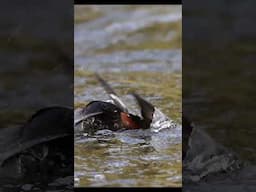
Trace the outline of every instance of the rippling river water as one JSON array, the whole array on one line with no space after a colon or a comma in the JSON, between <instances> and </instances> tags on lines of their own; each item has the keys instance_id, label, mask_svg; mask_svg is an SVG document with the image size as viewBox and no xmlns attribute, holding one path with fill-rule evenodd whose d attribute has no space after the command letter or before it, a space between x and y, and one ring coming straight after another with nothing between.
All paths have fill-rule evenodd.
<instances>
[{"instance_id":1,"label":"rippling river water","mask_svg":"<svg viewBox=\"0 0 256 192\"><path fill-rule=\"evenodd\" d=\"M149 5L137 6L119 5L95 6L75 5L75 40L75 107L76 111L92 100L107 100L108 96L99 85L92 73L97 72L108 81L132 111L138 113L138 107L129 93L135 91L153 104L177 124L181 124L181 28L181 6L175 5L163 6ZM181 125L176 128L156 133L141 130L112 133L104 133L93 138L83 137L75 138L75 186L163 186L181 186L182 179L181 142Z\"/></svg>"}]
</instances>

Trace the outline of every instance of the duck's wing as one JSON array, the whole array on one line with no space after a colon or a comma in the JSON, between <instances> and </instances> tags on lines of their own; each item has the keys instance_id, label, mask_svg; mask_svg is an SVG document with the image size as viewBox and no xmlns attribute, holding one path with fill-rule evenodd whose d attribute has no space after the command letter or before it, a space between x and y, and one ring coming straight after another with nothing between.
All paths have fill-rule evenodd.
<instances>
[{"instance_id":1,"label":"duck's wing","mask_svg":"<svg viewBox=\"0 0 256 192\"><path fill-rule=\"evenodd\" d=\"M153 118L153 116L155 109L153 105L147 101L137 94L136 93L132 93L132 94L136 100L141 109L141 115L143 118L143 119L145 126L144 128L149 128Z\"/></svg>"},{"instance_id":2,"label":"duck's wing","mask_svg":"<svg viewBox=\"0 0 256 192\"><path fill-rule=\"evenodd\" d=\"M83 116L78 119L76 119L74 125L75 123L75 126L79 124L86 119L90 117L92 117L98 115L103 114L103 112L94 112L96 113L91 113Z\"/></svg>"},{"instance_id":3,"label":"duck's wing","mask_svg":"<svg viewBox=\"0 0 256 192\"><path fill-rule=\"evenodd\" d=\"M113 101L115 105L119 107L122 111L128 113L128 109L126 105L123 102L117 95L107 82L98 75L100 74L95 73L95 75L97 79L101 84L102 86L108 94L109 96Z\"/></svg>"}]
</instances>

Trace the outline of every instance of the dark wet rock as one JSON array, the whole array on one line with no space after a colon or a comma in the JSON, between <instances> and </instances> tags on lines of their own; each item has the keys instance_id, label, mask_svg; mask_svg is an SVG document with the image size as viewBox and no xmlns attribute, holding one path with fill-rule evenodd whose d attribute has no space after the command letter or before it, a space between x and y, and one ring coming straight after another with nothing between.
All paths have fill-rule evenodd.
<instances>
[{"instance_id":1,"label":"dark wet rock","mask_svg":"<svg viewBox=\"0 0 256 192\"><path fill-rule=\"evenodd\" d=\"M71 185L69 186L73 185L74 180L73 182L73 176L67 176L69 177L58 178L53 182L48 185L51 186L58 186L67 185Z\"/></svg>"},{"instance_id":2,"label":"dark wet rock","mask_svg":"<svg viewBox=\"0 0 256 192\"><path fill-rule=\"evenodd\" d=\"M240 169L244 165L239 159L235 153L221 145L217 143L208 135L204 131L197 128L194 128L191 134L189 141L189 149L187 152L186 157L183 162L185 171L184 178L189 178L193 181L198 181L213 174L232 171Z\"/></svg>"},{"instance_id":3,"label":"dark wet rock","mask_svg":"<svg viewBox=\"0 0 256 192\"><path fill-rule=\"evenodd\" d=\"M32 190L33 186L37 187L40 189L44 189L50 181L59 177L68 176L73 176L73 110L65 107L48 107L50 108L41 109L30 118L24 125L20 127L4 129L0 130L2 138L0 142L0 158L1 162L0 173L0 183L4 183L6 184L13 183L13 187L11 189L19 188L24 191L28 190ZM25 182L29 182L31 184L19 185Z\"/></svg>"},{"instance_id":4,"label":"dark wet rock","mask_svg":"<svg viewBox=\"0 0 256 192\"><path fill-rule=\"evenodd\" d=\"M216 174L209 175L208 177L203 179L196 182L186 182L183 186L183 190L186 192L194 191L205 192L211 191L218 192L251 192L256 191L256 182L255 177L256 173L255 166L250 165L248 166L232 172L226 173L221 172Z\"/></svg>"},{"instance_id":5,"label":"dark wet rock","mask_svg":"<svg viewBox=\"0 0 256 192\"><path fill-rule=\"evenodd\" d=\"M186 154L189 148L189 139L191 135L193 128L192 124L188 119L188 118L183 115L182 116L182 129L183 127L182 132L182 158L183 160L186 156Z\"/></svg>"},{"instance_id":6,"label":"dark wet rock","mask_svg":"<svg viewBox=\"0 0 256 192\"><path fill-rule=\"evenodd\" d=\"M9 128L1 130L1 134L3 138L0 144L0 164L4 164L4 161L16 154L20 153L20 152L25 150L38 144L50 141L55 139L64 137L73 134L72 123L71 125L73 119L71 115L73 115L71 109L60 107L50 107L40 110L31 117L30 120L21 127L15 128Z\"/></svg>"},{"instance_id":7,"label":"dark wet rock","mask_svg":"<svg viewBox=\"0 0 256 192\"><path fill-rule=\"evenodd\" d=\"M22 186L21 189L25 191L30 191L32 189L33 185L31 184L26 184Z\"/></svg>"},{"instance_id":8,"label":"dark wet rock","mask_svg":"<svg viewBox=\"0 0 256 192\"><path fill-rule=\"evenodd\" d=\"M217 143L208 135L202 130L194 128L189 139L189 148L186 156L183 162L183 188L185 192L194 191L204 192L213 191L220 192L224 191L228 192L230 191L234 192L239 191L256 191L256 182L255 178L256 174L256 168L248 163L241 161L235 153L223 146Z\"/></svg>"}]
</instances>

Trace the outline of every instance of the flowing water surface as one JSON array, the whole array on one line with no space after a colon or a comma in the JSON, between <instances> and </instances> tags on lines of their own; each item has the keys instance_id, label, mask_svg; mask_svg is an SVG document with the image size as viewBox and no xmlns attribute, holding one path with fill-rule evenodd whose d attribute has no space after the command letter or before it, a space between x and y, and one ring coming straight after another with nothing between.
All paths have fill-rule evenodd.
<instances>
[{"instance_id":1,"label":"flowing water surface","mask_svg":"<svg viewBox=\"0 0 256 192\"><path fill-rule=\"evenodd\" d=\"M75 5L75 37L74 41L75 45L75 119L77 111L93 100L105 100L109 99L107 95L94 77L94 72L99 73L114 89L133 113L139 113L138 108L133 98L129 93L135 91L149 101L177 124L177 128L169 129L154 133L149 130L141 130L117 132L102 131L95 136L90 138L83 136L75 137L75 186L83 187L89 186L181 186L182 181L181 140L181 53L181 6L176 5L162 6L155 6L145 5L141 6L127 5L88 6L82 5Z\"/></svg>"}]
</instances>

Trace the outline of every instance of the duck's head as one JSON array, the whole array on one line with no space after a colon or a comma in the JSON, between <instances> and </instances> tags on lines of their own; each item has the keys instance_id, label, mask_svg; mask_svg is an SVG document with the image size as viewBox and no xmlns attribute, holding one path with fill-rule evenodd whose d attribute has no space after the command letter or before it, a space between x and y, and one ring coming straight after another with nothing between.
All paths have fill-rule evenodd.
<instances>
[{"instance_id":1,"label":"duck's head","mask_svg":"<svg viewBox=\"0 0 256 192\"><path fill-rule=\"evenodd\" d=\"M144 127L143 122L143 120L139 117L135 115L129 113L121 112L120 115L121 121L124 128L131 129L137 129L142 128Z\"/></svg>"}]
</instances>

